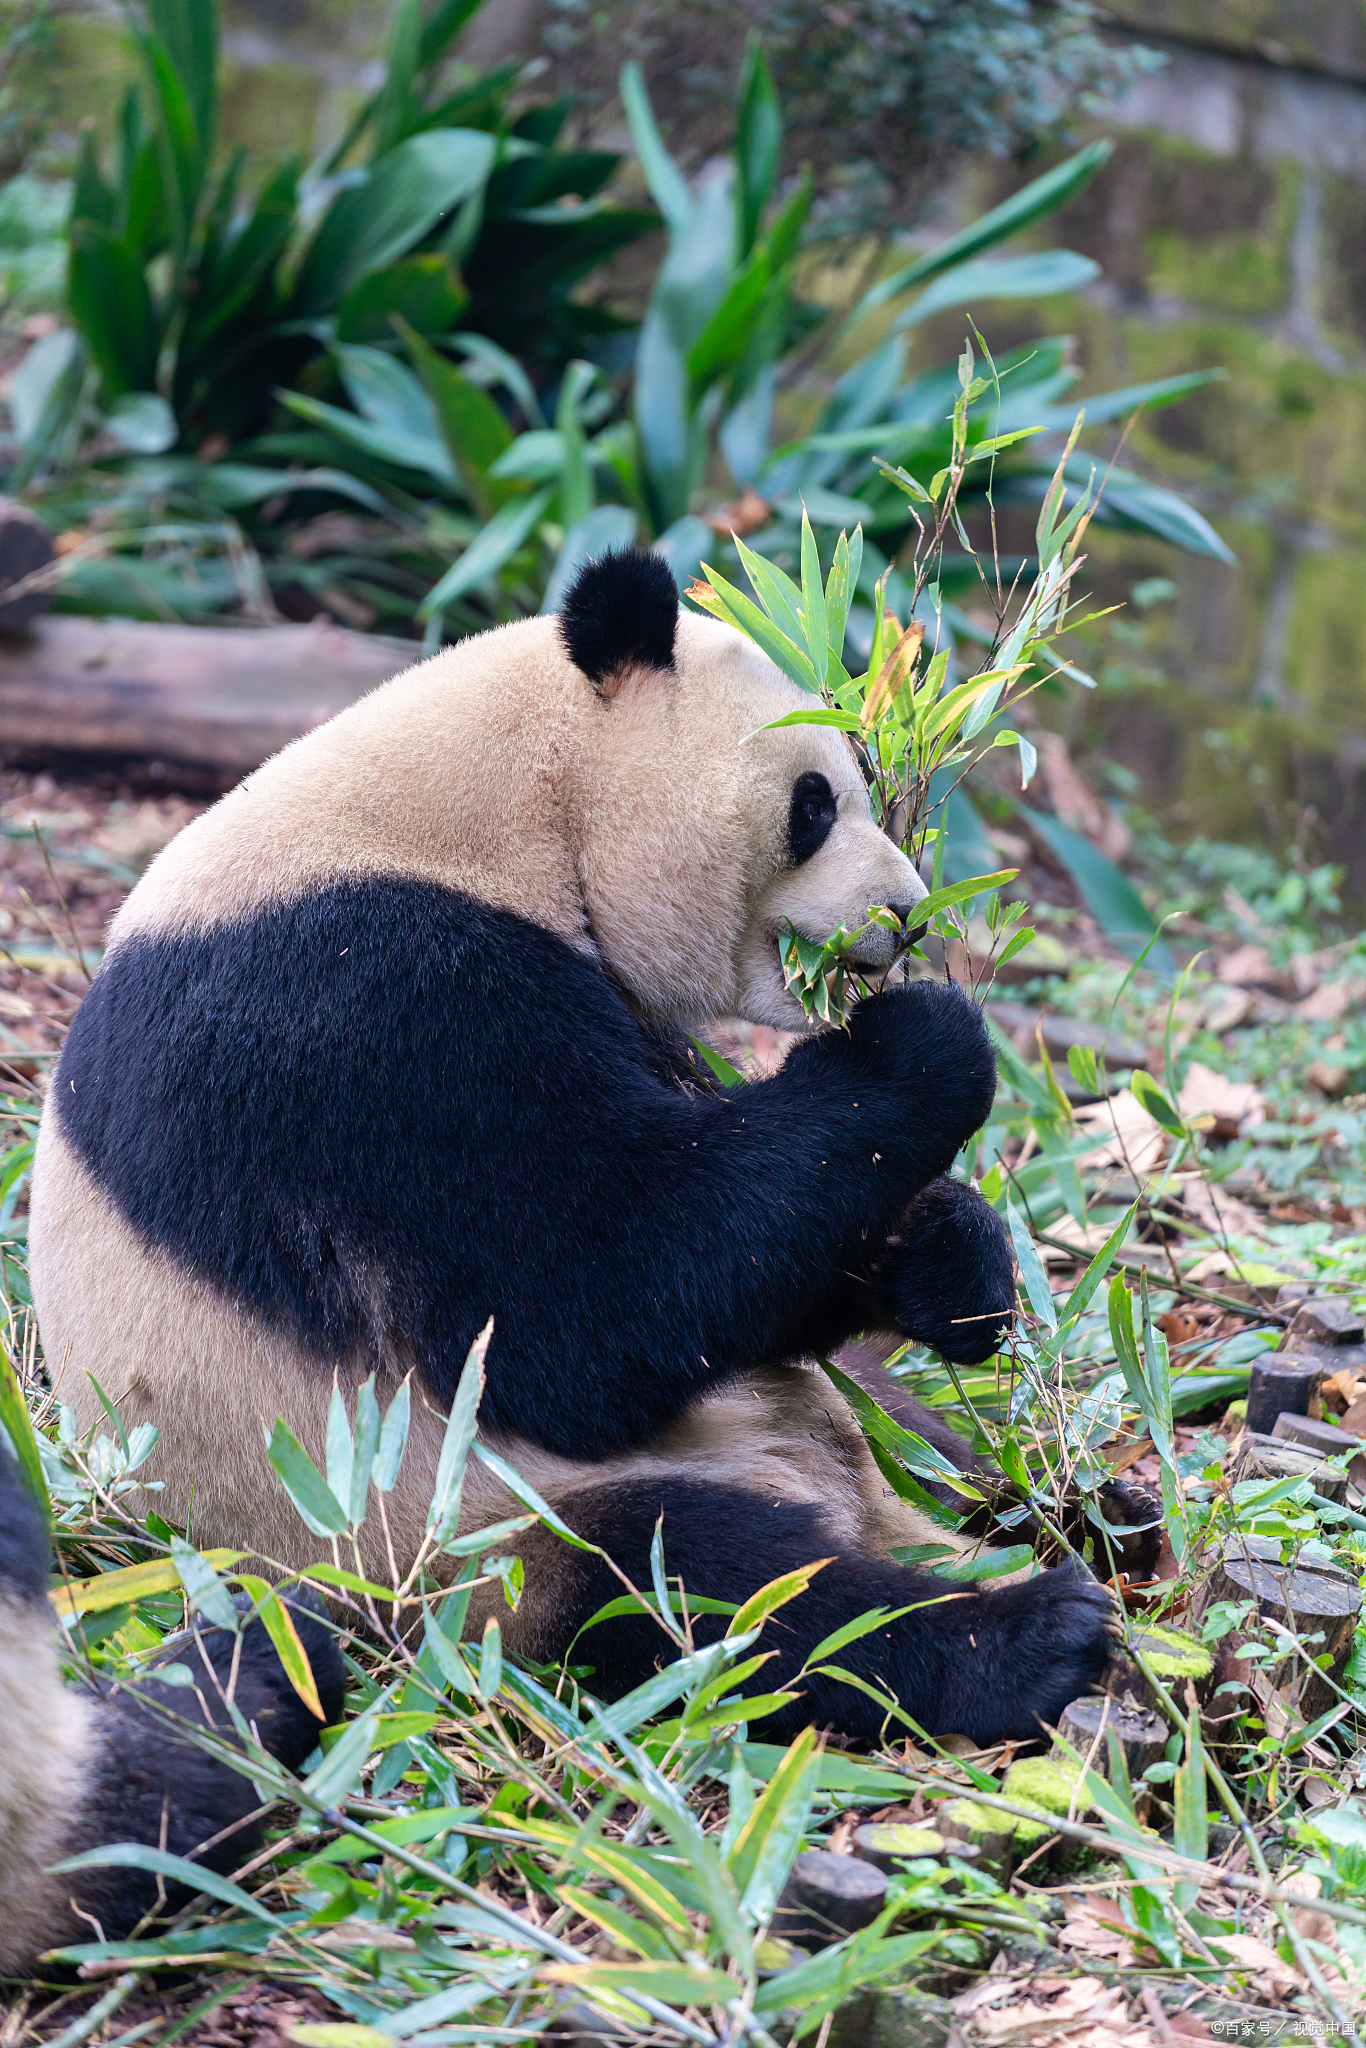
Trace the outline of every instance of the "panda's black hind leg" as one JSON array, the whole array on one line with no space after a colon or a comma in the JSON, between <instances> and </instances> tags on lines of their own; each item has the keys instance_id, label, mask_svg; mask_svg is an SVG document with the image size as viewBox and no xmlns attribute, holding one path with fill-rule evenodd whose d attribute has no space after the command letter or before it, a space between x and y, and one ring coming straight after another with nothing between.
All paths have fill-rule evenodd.
<instances>
[{"instance_id":1,"label":"panda's black hind leg","mask_svg":"<svg viewBox=\"0 0 1366 2048\"><path fill-rule=\"evenodd\" d=\"M1034 1736L1099 1679L1115 1628L1116 1608L1102 1585L1068 1568L984 1594L878 1559L844 1553L817 1505L667 1477L581 1492L556 1503L568 1525L606 1551L639 1589L651 1586L650 1545L662 1512L665 1573L696 1595L738 1604L761 1586L804 1563L830 1558L804 1593L777 1612L765 1626L761 1646L774 1653L749 1684L752 1691L794 1690L801 1696L762 1724L765 1734L788 1736L810 1722L868 1742L880 1737L887 1711L857 1688L825 1675L797 1676L821 1640L870 1609L914 1609L842 1649L832 1661L892 1697L928 1734L964 1733L979 1742ZM588 1691L613 1699L643 1682L677 1654L656 1621L639 1615L615 1617L586 1630L590 1616L622 1594L621 1584L600 1557L570 1549L542 1528L520 1542L527 1587L512 1644L525 1655L591 1667ZM724 1634L727 1618L703 1615L694 1624L699 1645Z\"/></svg>"},{"instance_id":2,"label":"panda's black hind leg","mask_svg":"<svg viewBox=\"0 0 1366 2048\"><path fill-rule=\"evenodd\" d=\"M75 1821L68 1854L109 1842L129 1841L163 1846L172 1853L227 1872L247 1859L259 1838L258 1799L250 1778L178 1735L168 1716L214 1730L237 1747L237 1737L223 1697L231 1688L232 1699L267 1751L296 1770L316 1745L321 1724L293 1690L263 1624L256 1619L244 1630L233 1676L235 1635L220 1628L204 1628L172 1657L193 1674L194 1688L168 1685L151 1672L134 1687L97 1700L93 1708L99 1735L96 1769L85 1810ZM156 1877L123 1865L86 1871L67 1880L79 1908L98 1923L106 1939L127 1933L159 1901ZM294 1594L288 1603L312 1669L327 1723L341 1718L345 1670L334 1638L307 1595ZM165 1891L172 1909L185 1896L176 1886Z\"/></svg>"}]
</instances>

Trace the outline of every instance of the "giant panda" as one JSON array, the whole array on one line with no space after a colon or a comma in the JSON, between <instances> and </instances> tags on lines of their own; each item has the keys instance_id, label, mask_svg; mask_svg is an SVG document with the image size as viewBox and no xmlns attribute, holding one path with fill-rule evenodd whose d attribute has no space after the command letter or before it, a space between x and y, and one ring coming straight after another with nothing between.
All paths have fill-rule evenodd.
<instances>
[{"instance_id":1,"label":"giant panda","mask_svg":"<svg viewBox=\"0 0 1366 2048\"><path fill-rule=\"evenodd\" d=\"M66 1873L52 1866L108 1842L148 1844L226 1872L248 1861L259 1838L259 1798L250 1776L195 1746L176 1724L209 1728L235 1749L239 1744L225 1700L230 1697L267 1750L295 1770L316 1746L320 1724L291 1687L262 1623L255 1619L239 1632L203 1625L165 1652L194 1683L174 1685L152 1672L125 1689L63 1683L54 1616L48 1599L49 1563L47 1536L14 1458L0 1445L0 1954L0 1979L25 1974L47 1948L127 1936L145 1915L176 1908L187 1894L126 1863ZM302 1599L290 1600L327 1723L341 1717L345 1673L334 1636Z\"/></svg>"},{"instance_id":2,"label":"giant panda","mask_svg":"<svg viewBox=\"0 0 1366 2048\"><path fill-rule=\"evenodd\" d=\"M276 1564L299 1569L318 1552L266 1465L261 1426L281 1414L321 1463L329 1395L373 1372L383 1401L411 1370L420 1396L389 1524L401 1570L419 1549L448 1407L471 1339L493 1317L481 1432L577 1533L645 1587L660 1517L666 1572L695 1594L734 1603L799 1563L830 1559L774 1627L769 1692L834 1628L872 1608L913 1609L841 1654L929 1732L1027 1738L1097 1679L1116 1610L1101 1583L1061 1568L980 1594L895 1564L889 1551L943 1534L887 1487L848 1408L813 1361L868 1328L900 1331L970 1363L993 1353L1012 1314L1012 1261L996 1214L948 1169L992 1106L995 1062L979 1008L957 987L924 979L867 996L842 1028L806 1034L776 1074L738 1089L699 1086L680 1053L680 1034L725 1013L800 1032L807 1023L779 968L781 928L820 940L881 904L912 925L921 878L877 825L849 742L829 726L768 727L810 702L748 638L686 608L658 555L624 551L587 564L558 614L502 625L410 669L281 752L187 828L158 856L114 920L103 965L74 1022L45 1105L31 1191L31 1279L50 1373L83 1422L98 1419L92 1373L128 1420L158 1424L162 1508L203 1544L251 1544ZM594 1692L616 1695L651 1674L664 1643L653 1621L622 1617L579 1631L621 1588L604 1560L538 1525L517 1540L526 1586L514 1615L495 1583L471 1603L471 1626L497 1609L514 1656L586 1663ZM768 1725L778 1734L813 1719L858 1739L877 1736L886 1709L859 1689L817 1677ZM873 1358L851 1362L884 1403L967 1466L963 1441L913 1405ZM488 1526L518 1509L488 1469L470 1461L461 1528ZM894 962L896 937L875 925L855 959L875 979Z\"/></svg>"}]
</instances>

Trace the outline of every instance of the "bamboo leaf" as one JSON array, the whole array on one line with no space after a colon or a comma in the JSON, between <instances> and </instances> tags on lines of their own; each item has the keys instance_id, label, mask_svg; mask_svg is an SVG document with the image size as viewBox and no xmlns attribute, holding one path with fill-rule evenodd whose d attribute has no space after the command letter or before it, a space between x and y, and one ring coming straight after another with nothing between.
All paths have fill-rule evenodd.
<instances>
[{"instance_id":1,"label":"bamboo leaf","mask_svg":"<svg viewBox=\"0 0 1366 2048\"><path fill-rule=\"evenodd\" d=\"M291 1613L272 1586L260 1578L238 1573L238 1581L256 1604L259 1615L293 1689L312 1715L321 1723L325 1717L310 1662Z\"/></svg>"},{"instance_id":2,"label":"bamboo leaf","mask_svg":"<svg viewBox=\"0 0 1366 2048\"><path fill-rule=\"evenodd\" d=\"M314 1534L328 1537L341 1535L347 1528L346 1512L283 1419L278 1417L267 1438L268 1459L301 1517Z\"/></svg>"},{"instance_id":3,"label":"bamboo leaf","mask_svg":"<svg viewBox=\"0 0 1366 2048\"><path fill-rule=\"evenodd\" d=\"M1057 1329L1057 1314L1047 1276L1028 1228L1007 1195L1006 1207L1008 1223L1025 1292L1035 1313L1051 1333Z\"/></svg>"},{"instance_id":4,"label":"bamboo leaf","mask_svg":"<svg viewBox=\"0 0 1366 2048\"><path fill-rule=\"evenodd\" d=\"M466 1462L478 1428L478 1407L483 1394L485 1361L493 1333L493 1320L491 1316L468 1351L445 1429L432 1498L425 1525L438 1547L455 1535L459 1519Z\"/></svg>"}]
</instances>

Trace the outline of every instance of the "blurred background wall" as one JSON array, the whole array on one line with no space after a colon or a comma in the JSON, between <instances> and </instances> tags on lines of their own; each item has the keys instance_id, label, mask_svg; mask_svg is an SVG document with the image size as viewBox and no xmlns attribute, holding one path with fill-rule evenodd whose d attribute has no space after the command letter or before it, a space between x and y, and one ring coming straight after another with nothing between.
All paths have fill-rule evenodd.
<instances>
[{"instance_id":1,"label":"blurred background wall","mask_svg":"<svg viewBox=\"0 0 1366 2048\"><path fill-rule=\"evenodd\" d=\"M1227 380L1142 422L1126 454L1188 492L1236 552L1236 567L1182 557L1147 541L1097 533L1093 553L1101 595L1126 607L1093 648L1102 689L1057 711L1097 778L1140 792L1177 831L1301 845L1306 856L1342 862L1352 896L1366 895L1366 15L1360 0L1123 0L1098 19L1116 50L1143 49L1124 92L1074 120L1068 143L1097 132L1114 138L1114 155L1095 182L1040 234L1096 257L1104 277L1065 300L981 308L982 331L997 350L1046 333L1074 335L1083 392L1220 364ZM470 60L529 64L536 93L580 92L580 119L602 137L626 145L613 83L624 55L639 55L674 149L695 166L709 153L754 9L690 0L655 8L628 0L490 0L464 34ZM375 83L388 8L384 0L233 0L226 6L224 131L262 158L335 136L360 92ZM766 10L786 37L793 153L825 150L828 188L847 209L830 227L886 228L912 243L937 238L1038 171L1048 152L1023 164L982 150L917 149L902 109L883 107L871 143L822 117L801 130L800 90L816 9ZM63 18L53 59L62 124L107 123L123 69L113 8ZM864 0L820 11L821 33L857 35L877 11ZM919 330L926 361L938 360L961 341L961 315L949 314ZM844 242L841 267L816 251L828 292L857 273ZM795 416L816 399L792 391Z\"/></svg>"}]
</instances>

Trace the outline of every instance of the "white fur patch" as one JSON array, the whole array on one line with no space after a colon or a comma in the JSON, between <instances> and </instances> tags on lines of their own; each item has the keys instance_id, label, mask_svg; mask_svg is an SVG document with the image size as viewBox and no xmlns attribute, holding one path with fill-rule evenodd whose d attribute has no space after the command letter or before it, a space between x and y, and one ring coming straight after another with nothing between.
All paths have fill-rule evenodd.
<instances>
[{"instance_id":1,"label":"white fur patch","mask_svg":"<svg viewBox=\"0 0 1366 2048\"><path fill-rule=\"evenodd\" d=\"M42 1610L0 1591L0 1894L0 1975L22 1974L38 1953L72 1938L75 1922L68 1903L68 1885L46 1874L50 1865L62 1859L71 1816L80 1813L88 1790L95 1737L91 1702L63 1684L52 1622Z\"/></svg>"}]
</instances>

